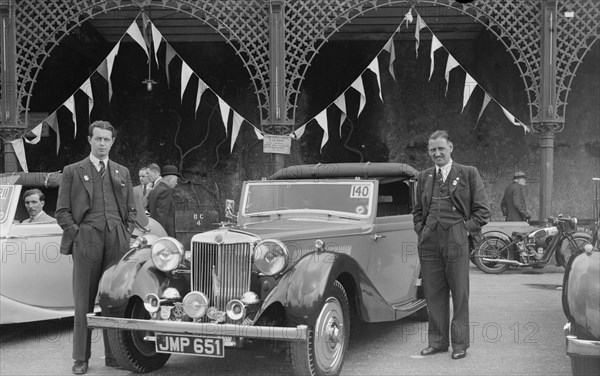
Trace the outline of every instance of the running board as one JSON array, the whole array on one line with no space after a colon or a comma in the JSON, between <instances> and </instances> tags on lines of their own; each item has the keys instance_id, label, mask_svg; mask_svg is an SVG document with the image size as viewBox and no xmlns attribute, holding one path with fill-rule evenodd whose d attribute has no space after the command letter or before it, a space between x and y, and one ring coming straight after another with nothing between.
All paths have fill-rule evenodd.
<instances>
[{"instance_id":1,"label":"running board","mask_svg":"<svg viewBox=\"0 0 600 376\"><path fill-rule=\"evenodd\" d=\"M426 303L425 299L418 299L409 303L396 305L392 306L395 312L396 320L410 315L425 307L426 307Z\"/></svg>"}]
</instances>

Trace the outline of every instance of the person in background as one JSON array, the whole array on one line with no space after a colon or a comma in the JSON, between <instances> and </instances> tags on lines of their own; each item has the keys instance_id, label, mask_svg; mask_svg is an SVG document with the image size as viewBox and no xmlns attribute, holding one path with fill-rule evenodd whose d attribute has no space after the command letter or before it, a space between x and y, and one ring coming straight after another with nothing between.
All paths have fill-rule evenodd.
<instances>
[{"instance_id":1,"label":"person in background","mask_svg":"<svg viewBox=\"0 0 600 376\"><path fill-rule=\"evenodd\" d=\"M134 186L133 189L135 195L137 199L141 202L142 208L146 208L147 204L147 197L151 189L150 185L151 185L150 181L148 177L148 167L143 167L139 170L138 174L140 185Z\"/></svg>"},{"instance_id":2,"label":"person in background","mask_svg":"<svg viewBox=\"0 0 600 376\"><path fill-rule=\"evenodd\" d=\"M90 126L88 132L88 141L91 147L91 153L85 159L65 167L59 189L56 216L59 224L63 230L60 253L73 256L73 286L74 308L73 357L75 361L71 371L75 374L83 374L87 372L89 359L91 355L91 329L88 329L86 314L93 312L100 279L104 272L119 261L128 249L136 218L136 204L129 169L109 159L109 153L115 140L115 129L108 121L95 121ZM108 341L108 330L103 332L105 355L105 366L119 368L111 350Z\"/></svg>"},{"instance_id":3,"label":"person in background","mask_svg":"<svg viewBox=\"0 0 600 376\"><path fill-rule=\"evenodd\" d=\"M168 165L163 167L162 171L163 177L157 180L158 182L150 192L148 199L148 209L150 216L160 223L168 234L168 236L175 237L175 205L173 197L173 190L178 182L180 175L176 166Z\"/></svg>"},{"instance_id":4,"label":"person in background","mask_svg":"<svg viewBox=\"0 0 600 376\"><path fill-rule=\"evenodd\" d=\"M488 199L484 185L477 168L456 163L451 159L453 145L446 130L438 130L431 134L428 140L428 152L435 166L418 173L417 199L413 211L414 230L418 235L418 250L425 297L429 312L428 339L428 347L421 351L421 355L426 356L447 351L451 342L453 349L451 359L464 359L470 346L469 319L469 236L480 239L482 227L489 221L490 215ZM452 299L453 314L450 326L450 294Z\"/></svg>"},{"instance_id":5,"label":"person in background","mask_svg":"<svg viewBox=\"0 0 600 376\"><path fill-rule=\"evenodd\" d=\"M58 221L56 219L46 213L43 209L45 202L45 196L43 192L38 189L31 189L24 192L23 196L24 204L30 217L20 222L23 223L55 223Z\"/></svg>"},{"instance_id":6,"label":"person in background","mask_svg":"<svg viewBox=\"0 0 600 376\"><path fill-rule=\"evenodd\" d=\"M521 171L516 171L513 177L513 182L510 183L505 190L503 198L501 202L501 210L507 221L529 221L530 216L526 208L525 197L523 191L523 187L526 186L526 177L525 173Z\"/></svg>"},{"instance_id":7,"label":"person in background","mask_svg":"<svg viewBox=\"0 0 600 376\"><path fill-rule=\"evenodd\" d=\"M148 165L148 178L150 186L150 188L153 188L159 182L162 177L161 174L161 170L157 163L152 163Z\"/></svg>"}]
</instances>

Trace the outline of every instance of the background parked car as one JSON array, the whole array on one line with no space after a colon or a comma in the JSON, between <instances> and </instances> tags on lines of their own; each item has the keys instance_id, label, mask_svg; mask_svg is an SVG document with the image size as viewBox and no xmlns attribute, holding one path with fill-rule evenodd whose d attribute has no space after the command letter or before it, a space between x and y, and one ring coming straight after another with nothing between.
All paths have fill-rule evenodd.
<instances>
[{"instance_id":1,"label":"background parked car","mask_svg":"<svg viewBox=\"0 0 600 376\"><path fill-rule=\"evenodd\" d=\"M0 216L1 234L0 241L1 249L0 272L0 324L27 322L73 316L72 271L72 256L60 255L60 245L62 230L57 223L19 223L29 217L23 202L22 193L29 189L36 188L41 190L45 196L44 212L55 218L56 204L61 173L42 173L29 173L0 174ZM138 207L138 221L141 225L134 232L135 237L147 232L159 236L166 236L166 232L158 222L146 216L143 209Z\"/></svg>"}]
</instances>

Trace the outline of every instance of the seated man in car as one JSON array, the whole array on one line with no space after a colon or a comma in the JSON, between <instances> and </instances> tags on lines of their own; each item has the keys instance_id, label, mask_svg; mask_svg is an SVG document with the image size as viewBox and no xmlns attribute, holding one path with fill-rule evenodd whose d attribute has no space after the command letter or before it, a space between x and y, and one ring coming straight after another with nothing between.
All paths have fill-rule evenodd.
<instances>
[{"instance_id":1,"label":"seated man in car","mask_svg":"<svg viewBox=\"0 0 600 376\"><path fill-rule=\"evenodd\" d=\"M38 189L30 189L23 194L24 204L30 217L20 222L23 223L57 223L56 219L49 215L45 213L43 209L45 202L45 196L43 192Z\"/></svg>"}]
</instances>

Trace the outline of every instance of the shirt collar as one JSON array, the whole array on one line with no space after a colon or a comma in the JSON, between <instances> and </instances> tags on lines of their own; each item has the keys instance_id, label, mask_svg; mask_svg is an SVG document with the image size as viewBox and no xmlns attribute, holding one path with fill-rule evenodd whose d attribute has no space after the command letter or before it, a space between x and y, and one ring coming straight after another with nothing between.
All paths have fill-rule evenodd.
<instances>
[{"instance_id":1,"label":"shirt collar","mask_svg":"<svg viewBox=\"0 0 600 376\"><path fill-rule=\"evenodd\" d=\"M441 169L442 175L444 180L446 179L449 174L453 163L452 159L450 159L448 163L445 165L441 167L438 167L436 164L436 173L438 169Z\"/></svg>"},{"instance_id":2,"label":"shirt collar","mask_svg":"<svg viewBox=\"0 0 600 376\"><path fill-rule=\"evenodd\" d=\"M100 159L96 157L92 154L90 152L90 157L89 155L90 160L94 166L95 166L98 170L100 166L99 161L100 163ZM104 162L106 169L108 166L108 162L109 158L107 157L102 159Z\"/></svg>"}]
</instances>

